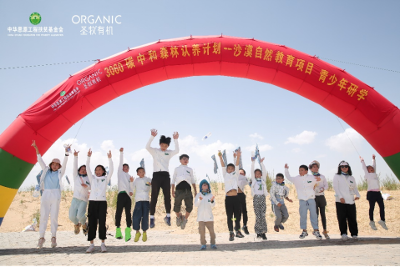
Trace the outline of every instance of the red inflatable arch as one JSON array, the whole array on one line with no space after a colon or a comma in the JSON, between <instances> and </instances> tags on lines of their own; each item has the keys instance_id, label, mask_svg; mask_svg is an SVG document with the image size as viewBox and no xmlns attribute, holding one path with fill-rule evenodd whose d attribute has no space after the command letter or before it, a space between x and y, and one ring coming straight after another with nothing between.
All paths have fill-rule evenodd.
<instances>
[{"instance_id":1,"label":"red inflatable arch","mask_svg":"<svg viewBox=\"0 0 400 267\"><path fill-rule=\"evenodd\" d=\"M35 153L27 153L34 138L43 154L65 132L78 121L99 107L115 98L139 88L165 80L193 76L217 75L247 78L275 85L296 93L322 106L341 118L363 136L384 158L395 174L400 178L400 113L398 108L372 88L343 70L325 62L317 58L284 46L252 39L221 36L201 36L164 40L134 48L103 60L77 73L44 94L16 119L0 136L0 168L2 172L0 179L0 223L20 186L36 162Z\"/></svg>"}]
</instances>

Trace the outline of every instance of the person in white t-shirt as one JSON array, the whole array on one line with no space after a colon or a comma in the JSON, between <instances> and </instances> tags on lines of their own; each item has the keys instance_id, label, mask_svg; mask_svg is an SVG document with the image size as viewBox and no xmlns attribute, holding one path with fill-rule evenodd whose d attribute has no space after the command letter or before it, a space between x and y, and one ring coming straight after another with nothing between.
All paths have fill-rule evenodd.
<instances>
[{"instance_id":1,"label":"person in white t-shirt","mask_svg":"<svg viewBox=\"0 0 400 267\"><path fill-rule=\"evenodd\" d=\"M200 182L199 190L201 191L196 195L194 205L198 208L197 215L197 220L199 224L199 229L201 246L201 250L206 250L205 228L207 228L210 234L210 241L212 249L217 249L215 241L216 237L214 230L214 219L212 209L215 205L215 197L211 193L210 185L206 179L205 179Z\"/></svg>"},{"instance_id":2,"label":"person in white t-shirt","mask_svg":"<svg viewBox=\"0 0 400 267\"><path fill-rule=\"evenodd\" d=\"M178 144L179 133L175 131L173 135L175 146L175 150L168 150L171 141L171 137L165 137L163 134L160 138L159 144L160 148L154 148L149 145L157 135L157 130L153 129L151 131L151 136L146 146L146 148L153 157L153 173L151 191L150 214L150 228L155 228L155 220L154 216L158 199L160 188L163 190L165 210L166 210L166 216L163 221L169 226L171 226L171 220L170 216L171 206L171 194L170 185L171 181L169 171L169 162L171 158L175 155L179 153L179 142Z\"/></svg>"},{"instance_id":3,"label":"person in white t-shirt","mask_svg":"<svg viewBox=\"0 0 400 267\"><path fill-rule=\"evenodd\" d=\"M132 191L136 190L135 191L135 205L132 218L133 225L132 223L133 228L136 232L134 242L138 242L141 235L140 231L140 226L141 226L143 233L142 241L145 242L147 241L147 231L149 227L149 212L150 208L149 195L152 180L145 176L145 172L144 168L140 167L136 170L138 178L134 179L132 177L131 181L133 181L132 186Z\"/></svg>"},{"instance_id":4,"label":"person in white t-shirt","mask_svg":"<svg viewBox=\"0 0 400 267\"><path fill-rule=\"evenodd\" d=\"M352 175L352 171L350 165L345 161L341 161L338 167L338 171L335 175L333 179L333 187L335 191L336 210L340 233L343 241L348 240L347 231L348 227L353 240L358 240L358 230L355 201L359 199L360 197L355 179Z\"/></svg>"},{"instance_id":5,"label":"person in white t-shirt","mask_svg":"<svg viewBox=\"0 0 400 267\"><path fill-rule=\"evenodd\" d=\"M365 175L364 177L367 182L368 186L367 193L367 199L369 202L369 217L370 221L369 225L373 230L377 230L374 220L374 213L375 203L378 203L380 211L380 216L381 220L377 222L386 230L388 230L385 221L385 210L384 203L382 195L380 191L380 183L379 178L376 172L376 166L375 155L372 155L372 165L366 166L364 159L360 156L362 167L364 171Z\"/></svg>"}]
</instances>

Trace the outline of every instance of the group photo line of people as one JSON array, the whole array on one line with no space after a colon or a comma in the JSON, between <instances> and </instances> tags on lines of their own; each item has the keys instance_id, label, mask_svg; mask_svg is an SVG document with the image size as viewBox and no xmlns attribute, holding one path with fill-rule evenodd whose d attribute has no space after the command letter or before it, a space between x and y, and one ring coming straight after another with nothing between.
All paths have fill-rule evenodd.
<instances>
[{"instance_id":1,"label":"group photo line of people","mask_svg":"<svg viewBox=\"0 0 400 267\"><path fill-rule=\"evenodd\" d=\"M197 219L200 237L201 249L205 251L207 242L205 235L207 229L210 236L210 249L217 249L214 227L214 218L212 210L216 203L215 197L212 193L209 179L202 179L198 185L193 170L188 165L190 155L182 154L178 157L181 165L176 167L171 178L169 170L170 159L179 153L178 132L173 133L175 150L168 150L172 138L161 135L158 148L150 146L158 132L153 128L146 148L153 158L153 177L147 177L144 167L136 167L136 178L129 174L130 166L123 162L124 148L120 148L120 157L117 171L118 181L118 192L115 216L116 233L115 238L130 241L132 229L135 231L134 242L147 241L147 230L156 226L155 214L158 197L161 189L163 193L166 213L164 223L171 227L171 195L175 199L173 209L175 213L177 226L184 230L194 205L197 209ZM308 165L300 165L297 176L290 176L288 163L284 165L284 174L278 172L268 193L264 158L258 158L260 168L255 169L256 157L251 156L251 180L246 179L246 171L239 167L241 153L240 149L234 152L234 163L226 164L221 151L218 151L222 170L225 195L226 220L229 233L229 242L249 234L246 203L245 186L251 187L255 217L254 231L258 240L267 240L267 230L266 213L268 196L275 216L274 231L285 230L284 225L290 216L285 201L294 202L289 197L289 188L285 183L285 178L294 185L299 203L300 226L301 232L299 238L304 239L308 234L307 229L308 213L313 230L312 234L319 240L329 239L325 209L327 203L324 193L328 188L328 182L324 175L319 173L320 163L315 160ZM38 162L42 170L39 183L42 194L40 205L40 216L38 249L42 248L45 242L45 233L49 217L51 218L51 248L57 247L57 230L62 187L62 181L70 153L74 155L73 166L74 184L73 197L69 211L69 218L74 225L74 233L79 234L81 228L90 243L87 253L95 252L94 240L98 228L98 236L101 241L100 252L107 252L105 244L107 230L106 226L107 206L106 194L108 185L114 172L114 167L111 151L107 153L109 163L107 172L103 165L97 165L93 172L91 166L92 152L89 148L85 165L78 166L78 151L71 152L71 146L66 146L63 162L56 158L46 165L34 139L32 145L36 152ZM342 240L349 240L348 230L353 241L358 239L356 202L360 197L349 163L341 160L333 179L337 220ZM368 186L367 197L369 204L369 224L372 229L378 230L373 218L375 205L377 202L380 210L379 225L386 230L384 203L380 188L379 178L376 172L375 155L372 155L372 165L366 165L364 159L360 157ZM121 231L121 218L125 210L126 228ZM135 203L131 214L133 194ZM185 205L185 212L181 211L183 201ZM321 220L323 229L319 229L319 220Z\"/></svg>"}]
</instances>

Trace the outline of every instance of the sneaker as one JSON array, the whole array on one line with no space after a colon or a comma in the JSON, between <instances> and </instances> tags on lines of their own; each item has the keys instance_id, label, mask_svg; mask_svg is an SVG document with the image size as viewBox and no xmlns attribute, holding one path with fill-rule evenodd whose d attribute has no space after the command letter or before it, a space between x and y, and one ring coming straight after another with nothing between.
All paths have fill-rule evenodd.
<instances>
[{"instance_id":1,"label":"sneaker","mask_svg":"<svg viewBox=\"0 0 400 267\"><path fill-rule=\"evenodd\" d=\"M323 233L323 234L325 238L326 239L330 239L329 234L328 236L328 231L324 230Z\"/></svg>"},{"instance_id":2,"label":"sneaker","mask_svg":"<svg viewBox=\"0 0 400 267\"><path fill-rule=\"evenodd\" d=\"M373 230L377 230L377 228L374 221L370 221L369 226L370 224L370 226Z\"/></svg>"},{"instance_id":3,"label":"sneaker","mask_svg":"<svg viewBox=\"0 0 400 267\"><path fill-rule=\"evenodd\" d=\"M281 223L278 227L282 230L284 230L285 229L283 225Z\"/></svg>"},{"instance_id":4,"label":"sneaker","mask_svg":"<svg viewBox=\"0 0 400 267\"><path fill-rule=\"evenodd\" d=\"M121 229L120 227L117 227L116 230L115 238L118 239L122 239L123 238L122 234Z\"/></svg>"},{"instance_id":5,"label":"sneaker","mask_svg":"<svg viewBox=\"0 0 400 267\"><path fill-rule=\"evenodd\" d=\"M206 245L202 245L200 249L201 250L206 250Z\"/></svg>"},{"instance_id":6,"label":"sneaker","mask_svg":"<svg viewBox=\"0 0 400 267\"><path fill-rule=\"evenodd\" d=\"M37 248L40 249L42 248L45 241L45 239L44 238L40 238L38 241Z\"/></svg>"},{"instance_id":7,"label":"sneaker","mask_svg":"<svg viewBox=\"0 0 400 267\"><path fill-rule=\"evenodd\" d=\"M181 228L182 230L186 228L185 227L188 221L188 219L187 219L184 217L183 216L181 223Z\"/></svg>"},{"instance_id":8,"label":"sneaker","mask_svg":"<svg viewBox=\"0 0 400 267\"><path fill-rule=\"evenodd\" d=\"M358 241L358 236L354 235L352 236L352 240L357 241Z\"/></svg>"},{"instance_id":9,"label":"sneaker","mask_svg":"<svg viewBox=\"0 0 400 267\"><path fill-rule=\"evenodd\" d=\"M102 242L101 247L101 251L102 253L107 252L107 250L104 242L103 244Z\"/></svg>"},{"instance_id":10,"label":"sneaker","mask_svg":"<svg viewBox=\"0 0 400 267\"><path fill-rule=\"evenodd\" d=\"M348 239L348 238L347 234L343 234L342 233L341 238L343 241L347 241Z\"/></svg>"},{"instance_id":11,"label":"sneaker","mask_svg":"<svg viewBox=\"0 0 400 267\"><path fill-rule=\"evenodd\" d=\"M176 223L177 227L180 227L182 222L182 215L178 216L180 217L176 217Z\"/></svg>"},{"instance_id":12,"label":"sneaker","mask_svg":"<svg viewBox=\"0 0 400 267\"><path fill-rule=\"evenodd\" d=\"M170 221L171 218L166 216L164 219L164 222L169 226L171 226L171 221L170 223L171 219Z\"/></svg>"},{"instance_id":13,"label":"sneaker","mask_svg":"<svg viewBox=\"0 0 400 267\"><path fill-rule=\"evenodd\" d=\"M87 223L86 223L82 225L82 231L85 236L87 235L88 231L88 227Z\"/></svg>"},{"instance_id":14,"label":"sneaker","mask_svg":"<svg viewBox=\"0 0 400 267\"><path fill-rule=\"evenodd\" d=\"M380 220L379 222L378 220L378 224L382 226L381 227L385 229L385 230L389 230L388 229L386 225L385 221Z\"/></svg>"},{"instance_id":15,"label":"sneaker","mask_svg":"<svg viewBox=\"0 0 400 267\"><path fill-rule=\"evenodd\" d=\"M232 232L230 232L229 241L234 241L234 233Z\"/></svg>"},{"instance_id":16,"label":"sneaker","mask_svg":"<svg viewBox=\"0 0 400 267\"><path fill-rule=\"evenodd\" d=\"M91 244L87 250L86 249L86 253L92 253L95 249L94 244Z\"/></svg>"},{"instance_id":17,"label":"sneaker","mask_svg":"<svg viewBox=\"0 0 400 267\"><path fill-rule=\"evenodd\" d=\"M279 227L278 226L274 226L274 230L277 232L279 232Z\"/></svg>"},{"instance_id":18,"label":"sneaker","mask_svg":"<svg viewBox=\"0 0 400 267\"><path fill-rule=\"evenodd\" d=\"M237 232L236 230L236 237L240 238L244 238L244 236L240 231L239 229Z\"/></svg>"},{"instance_id":19,"label":"sneaker","mask_svg":"<svg viewBox=\"0 0 400 267\"><path fill-rule=\"evenodd\" d=\"M51 247L54 248L57 246L56 239L56 237L52 237L51 242Z\"/></svg>"},{"instance_id":20,"label":"sneaker","mask_svg":"<svg viewBox=\"0 0 400 267\"><path fill-rule=\"evenodd\" d=\"M131 238L131 229L132 228L128 227L126 228L125 229L125 241L128 242Z\"/></svg>"},{"instance_id":21,"label":"sneaker","mask_svg":"<svg viewBox=\"0 0 400 267\"><path fill-rule=\"evenodd\" d=\"M74 233L75 235L79 234L80 230L80 224L76 224L78 225L74 225Z\"/></svg>"},{"instance_id":22,"label":"sneaker","mask_svg":"<svg viewBox=\"0 0 400 267\"><path fill-rule=\"evenodd\" d=\"M306 231L302 231L301 235L299 237L300 239L304 239L307 235L308 237L308 233Z\"/></svg>"},{"instance_id":23,"label":"sneaker","mask_svg":"<svg viewBox=\"0 0 400 267\"><path fill-rule=\"evenodd\" d=\"M211 249L217 249L217 246L214 244L212 244L211 247Z\"/></svg>"},{"instance_id":24,"label":"sneaker","mask_svg":"<svg viewBox=\"0 0 400 267\"><path fill-rule=\"evenodd\" d=\"M154 228L155 226L155 218L150 218L150 228Z\"/></svg>"},{"instance_id":25,"label":"sneaker","mask_svg":"<svg viewBox=\"0 0 400 267\"><path fill-rule=\"evenodd\" d=\"M246 235L249 235L249 233L248 229L246 225L245 224L242 228L242 229Z\"/></svg>"},{"instance_id":26,"label":"sneaker","mask_svg":"<svg viewBox=\"0 0 400 267\"><path fill-rule=\"evenodd\" d=\"M144 232L143 233L142 241L145 242L147 241L147 234L148 233Z\"/></svg>"},{"instance_id":27,"label":"sneaker","mask_svg":"<svg viewBox=\"0 0 400 267\"><path fill-rule=\"evenodd\" d=\"M321 236L319 231L314 231L313 234L318 240L322 240L322 236Z\"/></svg>"},{"instance_id":28,"label":"sneaker","mask_svg":"<svg viewBox=\"0 0 400 267\"><path fill-rule=\"evenodd\" d=\"M135 234L134 242L138 242L140 238L141 234L142 233L138 232Z\"/></svg>"},{"instance_id":29,"label":"sneaker","mask_svg":"<svg viewBox=\"0 0 400 267\"><path fill-rule=\"evenodd\" d=\"M266 241L267 239L266 234L264 233L260 235L262 236L261 237L263 241Z\"/></svg>"}]
</instances>

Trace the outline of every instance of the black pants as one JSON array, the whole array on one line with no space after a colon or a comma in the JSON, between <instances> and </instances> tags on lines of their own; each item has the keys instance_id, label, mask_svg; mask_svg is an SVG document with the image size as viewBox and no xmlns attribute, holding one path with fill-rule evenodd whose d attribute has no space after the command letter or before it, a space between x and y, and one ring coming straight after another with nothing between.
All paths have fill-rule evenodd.
<instances>
[{"instance_id":1,"label":"black pants","mask_svg":"<svg viewBox=\"0 0 400 267\"><path fill-rule=\"evenodd\" d=\"M170 176L168 172L154 172L151 184L151 194L150 211L150 215L154 215L160 189L161 188L163 192L164 196L164 201L166 213L169 214L171 210L171 206L170 185Z\"/></svg>"},{"instance_id":2,"label":"black pants","mask_svg":"<svg viewBox=\"0 0 400 267\"><path fill-rule=\"evenodd\" d=\"M380 210L380 217L382 221L385 221L385 211L383 198L380 192L370 191L368 191L367 194L367 199L369 202L369 215L370 221L373 221L374 211L376 201L377 202L379 206Z\"/></svg>"},{"instance_id":3,"label":"black pants","mask_svg":"<svg viewBox=\"0 0 400 267\"><path fill-rule=\"evenodd\" d=\"M235 220L235 229L236 231L240 230L241 210L241 205L240 200L238 196L226 196L225 201L225 206L227 218L227 222L229 230L229 231L233 231L233 220Z\"/></svg>"},{"instance_id":4,"label":"black pants","mask_svg":"<svg viewBox=\"0 0 400 267\"><path fill-rule=\"evenodd\" d=\"M337 202L336 203L336 210L339 227L342 236L344 234L348 235L347 234L347 223L351 236L358 236L358 229L356 215L356 205L354 204L344 204Z\"/></svg>"},{"instance_id":5,"label":"black pants","mask_svg":"<svg viewBox=\"0 0 400 267\"><path fill-rule=\"evenodd\" d=\"M243 217L243 225L246 226L247 226L248 217L247 213L246 200L246 195L243 193L238 193L239 201L240 199L241 209L241 213Z\"/></svg>"},{"instance_id":6,"label":"black pants","mask_svg":"<svg viewBox=\"0 0 400 267\"><path fill-rule=\"evenodd\" d=\"M317 216L321 218L322 223L324 231L325 229L326 231L326 219L325 208L327 204L326 199L324 195L317 195L319 196L315 196L316 208ZM320 216L319 215L320 213Z\"/></svg>"},{"instance_id":7,"label":"black pants","mask_svg":"<svg viewBox=\"0 0 400 267\"><path fill-rule=\"evenodd\" d=\"M117 204L115 216L115 223L116 227L120 227L121 225L121 220L123 209L125 209L126 222L126 226L130 228L132 223L131 214L131 197L125 192L123 193L119 193L117 199Z\"/></svg>"},{"instance_id":8,"label":"black pants","mask_svg":"<svg viewBox=\"0 0 400 267\"><path fill-rule=\"evenodd\" d=\"M97 227L97 223L99 226L99 236L100 240L105 240L106 238L106 226L107 206L107 202L105 201L89 201L88 212L88 224L89 228L88 235L88 241L91 241L95 239L96 235Z\"/></svg>"}]
</instances>

